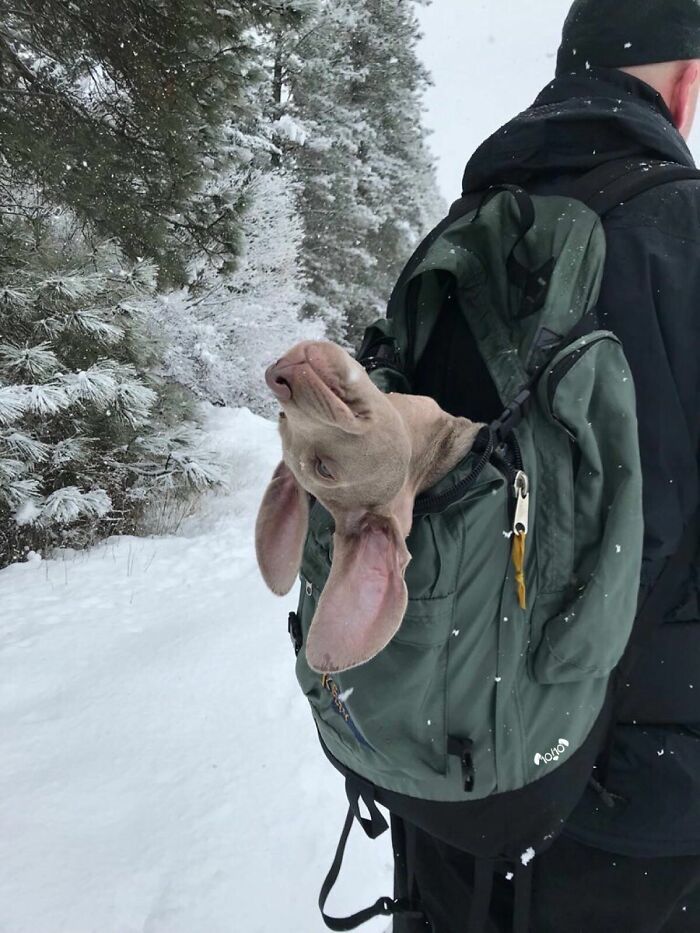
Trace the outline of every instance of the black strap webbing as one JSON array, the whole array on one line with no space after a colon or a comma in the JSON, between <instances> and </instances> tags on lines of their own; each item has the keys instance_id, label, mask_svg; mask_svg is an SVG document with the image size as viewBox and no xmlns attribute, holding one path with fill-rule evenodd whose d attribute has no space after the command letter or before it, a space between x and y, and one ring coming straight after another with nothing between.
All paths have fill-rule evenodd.
<instances>
[{"instance_id":1,"label":"black strap webbing","mask_svg":"<svg viewBox=\"0 0 700 933\"><path fill-rule=\"evenodd\" d=\"M473 898L465 933L482 933L489 928L490 909L492 897L496 860L484 858L474 858L474 869ZM517 861L514 865L514 900L512 933L529 933L531 920L532 880L532 863L522 864Z\"/></svg>"},{"instance_id":2,"label":"black strap webbing","mask_svg":"<svg viewBox=\"0 0 700 933\"><path fill-rule=\"evenodd\" d=\"M514 880L514 898L513 933L528 933L531 929L531 911L533 878L532 861L524 865L516 865Z\"/></svg>"},{"instance_id":3,"label":"black strap webbing","mask_svg":"<svg viewBox=\"0 0 700 933\"><path fill-rule=\"evenodd\" d=\"M359 822L370 839L376 839L388 829L388 824L376 805L373 786L355 778L347 778L346 783L346 791L349 802L349 808L333 863L321 889L318 903L326 927L338 933L354 930L375 917L401 915L414 919L422 920L424 916L422 912L415 909L409 902L385 897L378 899L373 905L345 918L333 918L325 913L326 902L338 878L342 865L350 833L355 819ZM362 816L360 808L361 799L366 804L370 815L369 819Z\"/></svg>"},{"instance_id":4,"label":"black strap webbing","mask_svg":"<svg viewBox=\"0 0 700 933\"><path fill-rule=\"evenodd\" d=\"M610 161L588 173L568 187L564 193L583 202L600 216L605 217L610 211L640 195L664 184L689 180L700 180L700 170L693 167L656 160L628 159Z\"/></svg>"},{"instance_id":5,"label":"black strap webbing","mask_svg":"<svg viewBox=\"0 0 700 933\"><path fill-rule=\"evenodd\" d=\"M474 873L473 898L470 910L467 927L467 933L484 933L488 923L492 895L495 866L495 860L483 858L474 858Z\"/></svg>"}]
</instances>

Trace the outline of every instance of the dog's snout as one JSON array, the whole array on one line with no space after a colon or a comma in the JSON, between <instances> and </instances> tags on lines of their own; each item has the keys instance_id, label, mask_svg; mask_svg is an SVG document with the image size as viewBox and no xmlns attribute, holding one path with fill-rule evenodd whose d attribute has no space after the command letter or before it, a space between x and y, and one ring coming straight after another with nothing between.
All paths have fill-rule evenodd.
<instances>
[{"instance_id":1,"label":"dog's snout","mask_svg":"<svg viewBox=\"0 0 700 933\"><path fill-rule=\"evenodd\" d=\"M293 382L298 368L307 362L306 353L306 344L300 344L267 369L265 378L268 386L278 399L283 402L292 400L293 392Z\"/></svg>"},{"instance_id":2,"label":"dog's snout","mask_svg":"<svg viewBox=\"0 0 700 933\"><path fill-rule=\"evenodd\" d=\"M280 367L280 361L267 369L265 378L268 386L277 398L281 401L289 401L292 397L291 383L282 375L285 371L284 367Z\"/></svg>"}]
</instances>

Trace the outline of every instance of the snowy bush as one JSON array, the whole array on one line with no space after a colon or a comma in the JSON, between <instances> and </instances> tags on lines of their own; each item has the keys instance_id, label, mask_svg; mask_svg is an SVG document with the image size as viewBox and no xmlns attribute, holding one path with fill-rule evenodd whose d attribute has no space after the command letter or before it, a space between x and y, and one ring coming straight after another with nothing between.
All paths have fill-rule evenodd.
<instances>
[{"instance_id":1,"label":"snowy bush","mask_svg":"<svg viewBox=\"0 0 700 933\"><path fill-rule=\"evenodd\" d=\"M0 564L18 558L24 551L59 544L81 545L104 533L133 530L145 502L176 489L197 491L218 481L208 463L199 463L192 449L194 434L185 397L146 374L153 364L152 343L146 337L142 304L155 290L156 268L147 261L127 263L114 243L96 240L66 211L53 211L27 199L17 202L21 209L0 219L2 254L0 299Z\"/></svg>"}]
</instances>

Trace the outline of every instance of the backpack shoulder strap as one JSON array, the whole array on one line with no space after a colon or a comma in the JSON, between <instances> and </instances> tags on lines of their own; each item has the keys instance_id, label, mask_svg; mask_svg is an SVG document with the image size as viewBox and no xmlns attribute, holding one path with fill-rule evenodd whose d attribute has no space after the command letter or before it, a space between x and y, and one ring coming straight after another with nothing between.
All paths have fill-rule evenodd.
<instances>
[{"instance_id":1,"label":"backpack shoulder strap","mask_svg":"<svg viewBox=\"0 0 700 933\"><path fill-rule=\"evenodd\" d=\"M645 192L668 183L690 180L700 181L700 170L693 167L660 160L625 159L608 162L586 174L567 189L566 193L583 202L603 218L611 211Z\"/></svg>"},{"instance_id":2,"label":"backpack shoulder strap","mask_svg":"<svg viewBox=\"0 0 700 933\"><path fill-rule=\"evenodd\" d=\"M665 184L689 180L700 181L700 169L675 163L657 160L632 160L627 159L608 162L580 178L568 193L585 203L603 218L612 210L645 192ZM678 583L678 578L691 558L700 534L700 510L688 525L676 552L670 557L654 585L642 597L628 653L621 665L621 669L633 665L636 644L652 631L668 607L667 603Z\"/></svg>"}]
</instances>

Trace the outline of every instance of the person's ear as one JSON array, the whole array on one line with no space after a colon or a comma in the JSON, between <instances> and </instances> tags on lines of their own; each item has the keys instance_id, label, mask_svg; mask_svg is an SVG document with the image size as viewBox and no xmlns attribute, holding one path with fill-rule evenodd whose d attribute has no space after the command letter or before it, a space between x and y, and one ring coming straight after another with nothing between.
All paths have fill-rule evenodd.
<instances>
[{"instance_id":1,"label":"person's ear","mask_svg":"<svg viewBox=\"0 0 700 933\"><path fill-rule=\"evenodd\" d=\"M672 92L669 106L676 126L678 130L684 138L688 138L692 129L698 103L698 94L700 90L700 61L694 60L683 63Z\"/></svg>"}]
</instances>

